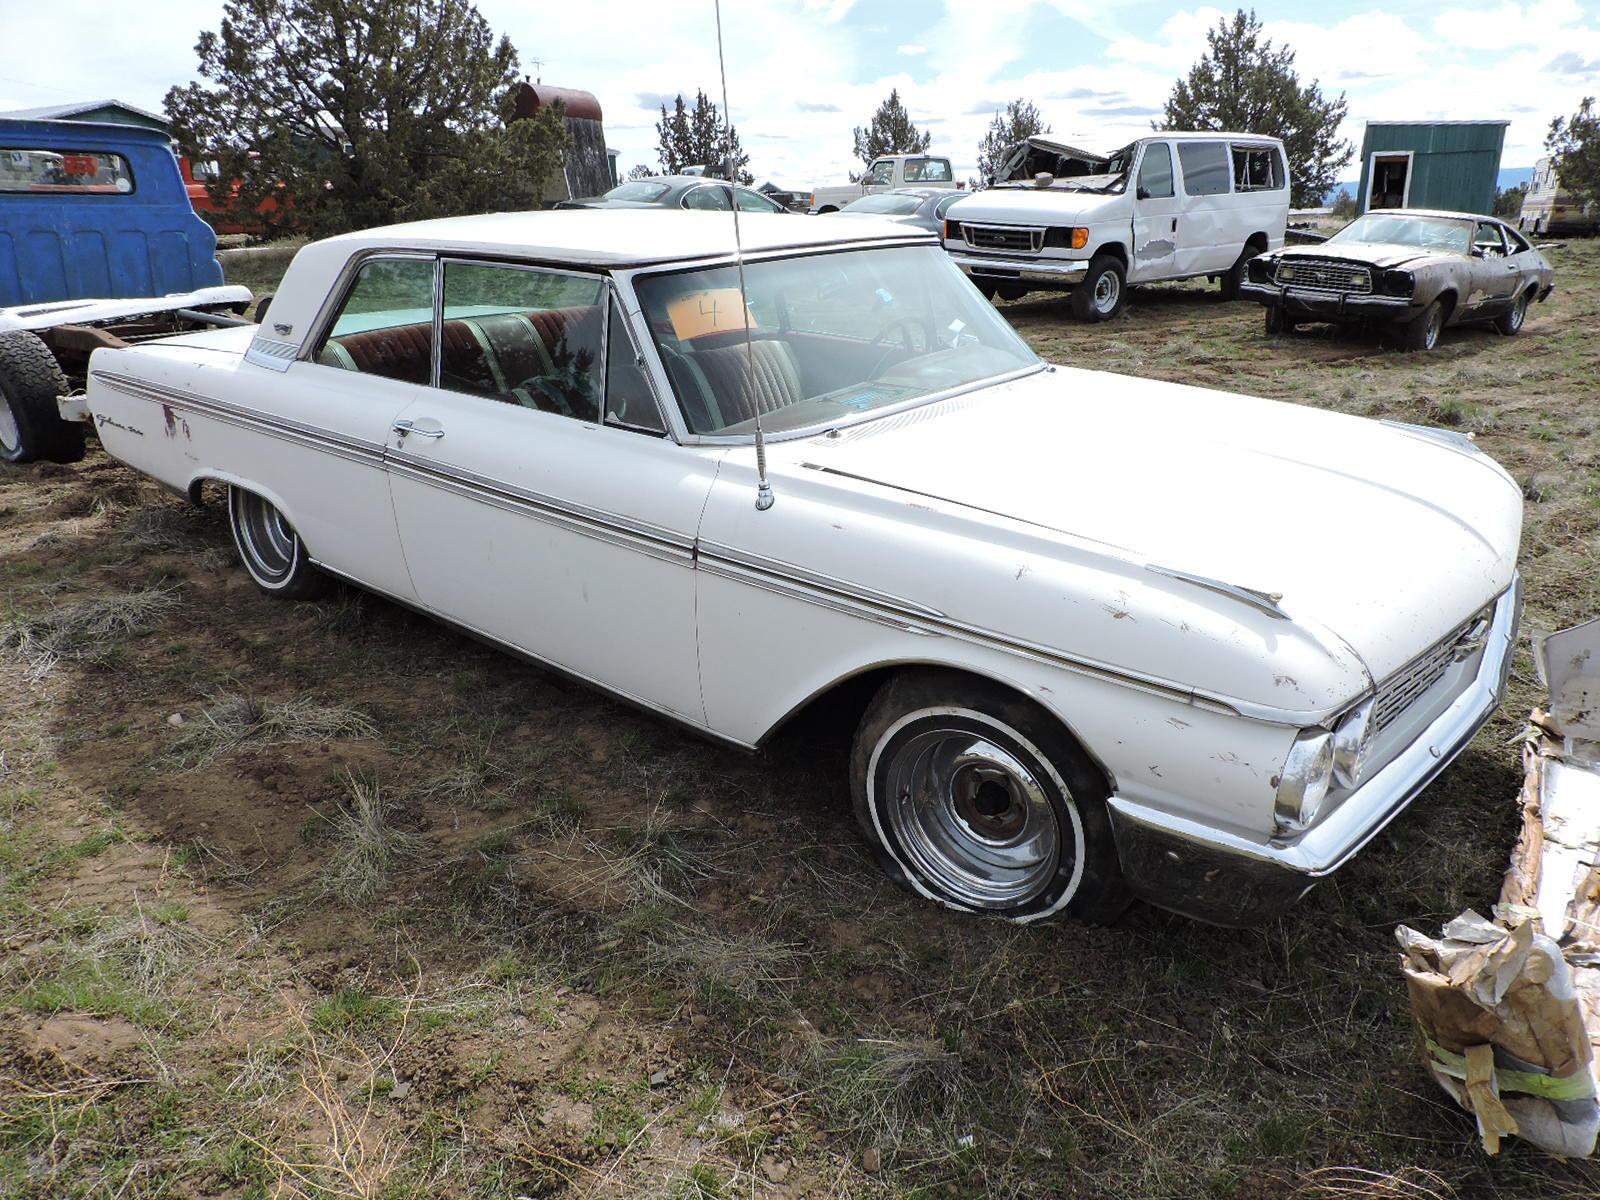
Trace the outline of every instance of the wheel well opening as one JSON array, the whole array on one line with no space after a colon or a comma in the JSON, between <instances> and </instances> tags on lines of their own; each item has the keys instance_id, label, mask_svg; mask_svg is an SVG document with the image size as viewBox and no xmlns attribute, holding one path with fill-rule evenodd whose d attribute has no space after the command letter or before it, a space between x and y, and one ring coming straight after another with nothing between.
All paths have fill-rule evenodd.
<instances>
[{"instance_id":1,"label":"wheel well opening","mask_svg":"<svg viewBox=\"0 0 1600 1200\"><path fill-rule=\"evenodd\" d=\"M1129 262L1126 248L1120 243L1116 242L1102 244L1095 252L1096 256L1105 255L1116 258L1126 270Z\"/></svg>"},{"instance_id":2,"label":"wheel well opening","mask_svg":"<svg viewBox=\"0 0 1600 1200\"><path fill-rule=\"evenodd\" d=\"M1028 694L1005 681L962 668L935 663L879 666L841 680L813 696L778 722L758 743L763 750L786 743L803 745L814 752L837 753L847 760L853 738L870 702L884 683L897 674L909 672L934 672L948 676L962 676L990 688L998 688L1039 712L1041 716L1059 726L1095 767L1110 791L1113 781L1110 772L1070 726Z\"/></svg>"},{"instance_id":3,"label":"wheel well opening","mask_svg":"<svg viewBox=\"0 0 1600 1200\"><path fill-rule=\"evenodd\" d=\"M1452 290L1445 290L1438 298L1442 304L1443 321L1447 323L1452 315L1457 302L1456 293Z\"/></svg>"},{"instance_id":4,"label":"wheel well opening","mask_svg":"<svg viewBox=\"0 0 1600 1200\"><path fill-rule=\"evenodd\" d=\"M1258 232L1251 234L1245 244L1247 249L1252 249L1259 253L1265 253L1269 244L1267 235L1263 232Z\"/></svg>"}]
</instances>

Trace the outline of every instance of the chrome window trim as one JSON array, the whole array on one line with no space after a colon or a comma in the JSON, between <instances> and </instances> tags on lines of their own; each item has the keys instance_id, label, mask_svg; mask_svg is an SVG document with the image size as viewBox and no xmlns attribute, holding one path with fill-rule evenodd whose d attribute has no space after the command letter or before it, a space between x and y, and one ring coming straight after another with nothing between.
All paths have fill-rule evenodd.
<instances>
[{"instance_id":1,"label":"chrome window trim","mask_svg":"<svg viewBox=\"0 0 1600 1200\"><path fill-rule=\"evenodd\" d=\"M660 436L677 441L654 375L639 345L623 300L623 294L615 278L607 278L607 309L606 324L608 335L613 311L621 317L621 333L626 340L640 374L645 380L662 427L659 431L619 423L612 425L606 420L609 409L609 341L607 341L606 390L603 394L601 424L609 427L652 436Z\"/></svg>"},{"instance_id":2,"label":"chrome window trim","mask_svg":"<svg viewBox=\"0 0 1600 1200\"><path fill-rule=\"evenodd\" d=\"M352 254L345 263L310 325L310 331L301 346L295 360L316 363L316 352L331 334L332 328L347 301L363 267L370 261L377 259L388 259L418 261L431 261L437 258L436 253L414 249L367 248Z\"/></svg>"}]
</instances>

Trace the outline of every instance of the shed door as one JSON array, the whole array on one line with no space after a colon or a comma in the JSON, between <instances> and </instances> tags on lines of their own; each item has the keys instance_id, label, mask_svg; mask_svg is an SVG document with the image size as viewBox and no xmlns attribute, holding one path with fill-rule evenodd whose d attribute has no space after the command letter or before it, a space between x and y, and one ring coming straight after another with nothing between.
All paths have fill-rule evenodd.
<instances>
[{"instance_id":1,"label":"shed door","mask_svg":"<svg viewBox=\"0 0 1600 1200\"><path fill-rule=\"evenodd\" d=\"M1372 162L1369 210L1403 208L1407 206L1410 180L1411 158L1410 154L1374 154Z\"/></svg>"}]
</instances>

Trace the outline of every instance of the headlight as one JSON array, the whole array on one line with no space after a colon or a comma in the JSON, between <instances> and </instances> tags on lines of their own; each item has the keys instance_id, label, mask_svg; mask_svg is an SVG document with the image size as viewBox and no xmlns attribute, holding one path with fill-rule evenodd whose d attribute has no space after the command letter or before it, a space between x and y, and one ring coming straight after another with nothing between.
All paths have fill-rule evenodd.
<instances>
[{"instance_id":1,"label":"headlight","mask_svg":"<svg viewBox=\"0 0 1600 1200\"><path fill-rule=\"evenodd\" d=\"M1275 815L1279 832L1292 833L1303 830L1313 823L1331 785L1334 762L1334 734L1322 729L1304 730L1298 735L1284 763L1276 796Z\"/></svg>"},{"instance_id":2,"label":"headlight","mask_svg":"<svg viewBox=\"0 0 1600 1200\"><path fill-rule=\"evenodd\" d=\"M1411 272L1396 270L1385 270L1382 275L1382 290L1389 295L1399 297L1412 295L1414 288L1414 278Z\"/></svg>"},{"instance_id":3,"label":"headlight","mask_svg":"<svg viewBox=\"0 0 1600 1200\"><path fill-rule=\"evenodd\" d=\"M1337 725L1333 737L1333 772L1335 780L1343 787L1354 788L1359 784L1371 747L1375 731L1373 721L1374 699L1369 698L1350 713Z\"/></svg>"}]
</instances>

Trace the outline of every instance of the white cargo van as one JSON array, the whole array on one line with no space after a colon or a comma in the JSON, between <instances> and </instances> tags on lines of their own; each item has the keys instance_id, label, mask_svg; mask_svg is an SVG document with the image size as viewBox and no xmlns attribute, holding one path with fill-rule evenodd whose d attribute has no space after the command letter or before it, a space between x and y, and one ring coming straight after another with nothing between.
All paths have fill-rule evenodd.
<instances>
[{"instance_id":1,"label":"white cargo van","mask_svg":"<svg viewBox=\"0 0 1600 1200\"><path fill-rule=\"evenodd\" d=\"M1283 244L1289 206L1287 164L1281 140L1238 133L1165 132L1142 138L1106 156L1037 136L1015 146L993 186L955 203L945 212L944 247L986 295L1010 299L1036 289L1071 289L1074 314L1087 321L1106 320L1121 311L1129 284L1205 276L1222 278L1225 296L1236 296L1245 261Z\"/></svg>"}]
</instances>

